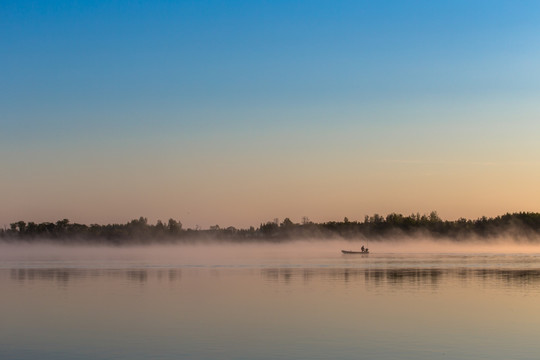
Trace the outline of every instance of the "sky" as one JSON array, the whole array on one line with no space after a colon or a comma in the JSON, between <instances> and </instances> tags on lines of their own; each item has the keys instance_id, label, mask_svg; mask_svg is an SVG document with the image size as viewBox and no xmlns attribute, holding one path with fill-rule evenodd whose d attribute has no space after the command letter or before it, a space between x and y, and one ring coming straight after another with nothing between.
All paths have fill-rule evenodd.
<instances>
[{"instance_id":1,"label":"sky","mask_svg":"<svg viewBox=\"0 0 540 360\"><path fill-rule=\"evenodd\" d=\"M0 8L0 227L19 220L42 222L66 218L79 223L122 223L144 215L150 222L175 218L188 227L215 225L245 227L287 217L297 223L305 216L313 221L362 220L364 215L437 211L443 219L475 218L519 211L540 211L540 2L530 1L56 1L1 1Z\"/></svg>"}]
</instances>

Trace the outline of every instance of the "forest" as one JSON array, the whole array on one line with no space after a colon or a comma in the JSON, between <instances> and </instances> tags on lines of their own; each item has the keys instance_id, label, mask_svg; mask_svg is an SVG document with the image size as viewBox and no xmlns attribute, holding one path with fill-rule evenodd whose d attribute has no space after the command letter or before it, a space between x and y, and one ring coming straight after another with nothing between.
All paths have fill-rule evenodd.
<instances>
[{"instance_id":1,"label":"forest","mask_svg":"<svg viewBox=\"0 0 540 360\"><path fill-rule=\"evenodd\" d=\"M540 241L540 213L530 212L509 213L492 218L483 217L473 220L462 218L452 221L442 220L434 210L429 214L413 214L406 216L394 212L385 216L377 214L364 217L363 221L350 221L346 217L341 221L333 221L321 223L315 223L304 217L301 223L296 223L287 218L281 221L277 219L260 224L257 228L252 226L246 229L238 229L232 226L223 228L218 225L211 226L207 229L185 229L179 220L169 219L166 223L159 220L154 224L150 224L146 218L142 217L130 221L124 224L91 225L72 223L67 219L41 223L18 221L0 230L0 240L4 242L21 242L32 243L41 242L110 244L115 245L219 241L242 242L281 242L302 239L326 239L339 238L351 240L362 240L367 239L377 241L423 236L456 241L466 241L473 238L487 240L502 237L508 237L522 241L535 242Z\"/></svg>"}]
</instances>

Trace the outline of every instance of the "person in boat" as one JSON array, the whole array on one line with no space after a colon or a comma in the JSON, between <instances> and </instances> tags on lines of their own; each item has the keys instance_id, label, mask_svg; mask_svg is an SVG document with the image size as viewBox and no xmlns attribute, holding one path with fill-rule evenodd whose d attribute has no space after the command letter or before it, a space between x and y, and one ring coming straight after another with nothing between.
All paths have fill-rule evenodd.
<instances>
[{"instance_id":1,"label":"person in boat","mask_svg":"<svg viewBox=\"0 0 540 360\"><path fill-rule=\"evenodd\" d=\"M363 249L363 252L368 253L369 252L367 247L366 246L365 251Z\"/></svg>"},{"instance_id":2,"label":"person in boat","mask_svg":"<svg viewBox=\"0 0 540 360\"><path fill-rule=\"evenodd\" d=\"M362 244L361 251L364 252L365 252L365 249L363 245Z\"/></svg>"}]
</instances>

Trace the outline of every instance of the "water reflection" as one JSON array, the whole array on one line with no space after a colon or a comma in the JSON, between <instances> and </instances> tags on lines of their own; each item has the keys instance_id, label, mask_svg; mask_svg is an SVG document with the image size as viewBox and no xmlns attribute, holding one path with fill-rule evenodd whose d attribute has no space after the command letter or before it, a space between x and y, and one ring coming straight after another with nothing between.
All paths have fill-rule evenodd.
<instances>
[{"instance_id":1,"label":"water reflection","mask_svg":"<svg viewBox=\"0 0 540 360\"><path fill-rule=\"evenodd\" d=\"M363 283L371 287L427 287L435 289L445 282L456 282L479 281L483 283L490 283L503 286L535 286L540 285L540 269L472 269L468 268L454 269L416 268L390 269L330 268L264 268L259 270L260 276L265 282L285 285L298 284L307 285L316 281L331 282L338 284L354 284ZM179 282L182 277L182 269L84 269L62 268L22 268L9 270L9 279L20 283L42 281L50 281L66 287L71 282L87 279L117 278L133 283L144 284L150 281L156 281ZM254 270L234 270L226 269L192 269L188 270L191 276L195 274L206 274L212 277L216 278L234 271L248 273Z\"/></svg>"},{"instance_id":2,"label":"water reflection","mask_svg":"<svg viewBox=\"0 0 540 360\"><path fill-rule=\"evenodd\" d=\"M363 269L345 268L337 269L333 268L303 269L289 269L272 268L261 270L261 276L265 281L286 284L297 281L308 283L315 280L330 281L340 283L351 283L360 282L376 286L428 286L435 288L444 282L459 280L463 281L474 280L509 286L540 285L540 269L515 270L511 269L432 269L416 268L394 269Z\"/></svg>"},{"instance_id":3,"label":"water reflection","mask_svg":"<svg viewBox=\"0 0 540 360\"><path fill-rule=\"evenodd\" d=\"M18 262L19 266L0 270L0 303L4 309L0 331L0 359L196 359L359 359L422 359L444 358L453 359L534 359L540 352L536 334L540 324L538 301L540 285L540 264L529 262L536 268L518 267L518 259L508 263L514 268L501 267L500 257L491 263L445 259L431 257L412 266L408 259L388 265L388 257L381 260L373 256L369 262L359 259L343 261L336 267L336 260L299 263L281 261L271 267L265 263L247 267L201 266L172 266L153 263L124 267L94 268L68 263L63 267L56 262L47 267L42 264Z\"/></svg>"},{"instance_id":4,"label":"water reflection","mask_svg":"<svg viewBox=\"0 0 540 360\"><path fill-rule=\"evenodd\" d=\"M105 278L117 278L127 280L131 282L144 283L155 278L159 281L165 280L169 282L176 282L180 280L182 276L182 269L162 269L158 270L138 269L122 270L88 269L57 268L43 269L33 269L24 268L20 269L10 269L10 279L19 283L41 281L46 281L55 282L63 285L67 285L71 282L85 279L94 278L98 279Z\"/></svg>"},{"instance_id":5,"label":"water reflection","mask_svg":"<svg viewBox=\"0 0 540 360\"><path fill-rule=\"evenodd\" d=\"M128 279L134 281L138 282L143 283L147 281L148 275L146 270L130 270L126 272L127 276Z\"/></svg>"}]
</instances>

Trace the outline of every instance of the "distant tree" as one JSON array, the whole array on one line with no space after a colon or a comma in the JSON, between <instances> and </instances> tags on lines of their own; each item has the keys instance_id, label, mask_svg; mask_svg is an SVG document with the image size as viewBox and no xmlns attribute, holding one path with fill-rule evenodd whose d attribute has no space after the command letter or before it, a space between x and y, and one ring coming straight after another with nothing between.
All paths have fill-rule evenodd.
<instances>
[{"instance_id":1,"label":"distant tree","mask_svg":"<svg viewBox=\"0 0 540 360\"><path fill-rule=\"evenodd\" d=\"M165 235L167 231L167 229L165 225L161 220L157 220L156 224L154 227L154 232L153 230L154 236L155 236L159 238L163 238Z\"/></svg>"},{"instance_id":2,"label":"distant tree","mask_svg":"<svg viewBox=\"0 0 540 360\"><path fill-rule=\"evenodd\" d=\"M433 223L442 221L437 212L436 211L432 211L429 216L429 221Z\"/></svg>"},{"instance_id":3,"label":"distant tree","mask_svg":"<svg viewBox=\"0 0 540 360\"><path fill-rule=\"evenodd\" d=\"M267 235L271 235L276 234L278 229L278 224L277 226L276 222L268 222L264 224L262 224L260 225L259 230L262 234Z\"/></svg>"},{"instance_id":4,"label":"distant tree","mask_svg":"<svg viewBox=\"0 0 540 360\"><path fill-rule=\"evenodd\" d=\"M168 221L168 227L167 225L168 230L171 235L178 235L180 232L182 228L182 224L178 221L175 220L171 218Z\"/></svg>"},{"instance_id":5,"label":"distant tree","mask_svg":"<svg viewBox=\"0 0 540 360\"><path fill-rule=\"evenodd\" d=\"M21 233L25 233L26 227L26 223L23 221L18 221L18 222L10 224L12 232L13 231L15 231Z\"/></svg>"},{"instance_id":6,"label":"distant tree","mask_svg":"<svg viewBox=\"0 0 540 360\"><path fill-rule=\"evenodd\" d=\"M493 218L482 217L475 220L460 219L453 221L443 221L436 212L432 211L429 215L412 214L408 216L396 213L391 213L385 216L377 214L365 217L363 223L351 222L345 217L342 222L312 223L306 216L302 220L303 225L295 224L287 217L280 225L277 220L261 224L259 228L237 229L231 226L223 228L217 225L210 227L213 236L233 241L242 240L270 239L277 241L288 238L311 238L318 237L325 238L337 236L350 239L356 239L366 237L375 237L382 240L397 233L392 231L398 229L400 234L415 236L421 231L434 237L445 237L460 240L472 235L486 238L503 235L525 237L532 241L538 241L540 233L540 213L509 213ZM204 238L208 230L201 230L199 226L195 229L182 230L182 223L170 218L166 225L159 219L155 225L149 225L146 218L141 217L122 224L97 225L71 224L68 219L39 223L19 221L12 223L0 231L2 239L12 241L18 239L33 241L41 238L51 240L64 242L71 239L104 242L113 244L148 243L157 240L174 239L180 236L194 240Z\"/></svg>"},{"instance_id":7,"label":"distant tree","mask_svg":"<svg viewBox=\"0 0 540 360\"><path fill-rule=\"evenodd\" d=\"M293 226L294 224L289 218L285 218L281 224L280 225L281 228L289 228Z\"/></svg>"},{"instance_id":8,"label":"distant tree","mask_svg":"<svg viewBox=\"0 0 540 360\"><path fill-rule=\"evenodd\" d=\"M67 219L62 219L64 220L59 220L56 222L56 226L59 228L63 228L67 227L68 223L69 225L69 220Z\"/></svg>"}]
</instances>

